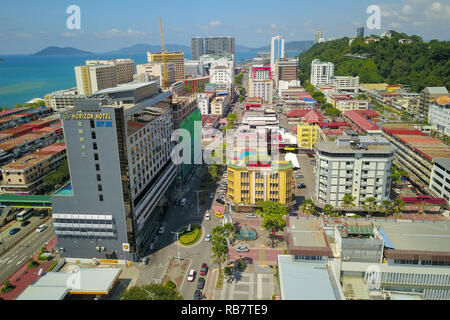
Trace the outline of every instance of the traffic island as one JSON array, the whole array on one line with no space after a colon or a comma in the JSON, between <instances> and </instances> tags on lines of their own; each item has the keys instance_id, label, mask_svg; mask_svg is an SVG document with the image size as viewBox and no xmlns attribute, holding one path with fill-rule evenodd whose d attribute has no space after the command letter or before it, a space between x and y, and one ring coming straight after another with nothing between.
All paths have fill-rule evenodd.
<instances>
[{"instance_id":1,"label":"traffic island","mask_svg":"<svg viewBox=\"0 0 450 320\"><path fill-rule=\"evenodd\" d=\"M192 224L190 230L192 231L187 231L188 229L187 225L184 229L184 233L180 236L179 241L183 246L191 246L197 243L200 239L202 235L202 230L201 226Z\"/></svg>"}]
</instances>

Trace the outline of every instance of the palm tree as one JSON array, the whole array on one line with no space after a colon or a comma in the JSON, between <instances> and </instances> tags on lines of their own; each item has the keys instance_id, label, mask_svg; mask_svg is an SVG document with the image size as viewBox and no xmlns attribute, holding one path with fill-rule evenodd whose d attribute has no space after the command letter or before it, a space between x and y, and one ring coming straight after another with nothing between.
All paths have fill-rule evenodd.
<instances>
[{"instance_id":1,"label":"palm tree","mask_svg":"<svg viewBox=\"0 0 450 320\"><path fill-rule=\"evenodd\" d=\"M392 209L393 212L396 217L400 216L401 218L401 214L405 206L405 202L401 199L399 198L395 198L393 202Z\"/></svg>"},{"instance_id":2,"label":"palm tree","mask_svg":"<svg viewBox=\"0 0 450 320\"><path fill-rule=\"evenodd\" d=\"M211 247L212 254L211 257L214 258L214 263L218 263L219 265L219 274L221 273L221 269L222 263L226 261L228 253L229 248L228 247L226 238L224 236L216 235L211 238L212 249Z\"/></svg>"},{"instance_id":3,"label":"palm tree","mask_svg":"<svg viewBox=\"0 0 450 320\"><path fill-rule=\"evenodd\" d=\"M323 213L328 216L333 216L335 215L334 208L331 204L326 204L323 208Z\"/></svg>"},{"instance_id":4,"label":"palm tree","mask_svg":"<svg viewBox=\"0 0 450 320\"><path fill-rule=\"evenodd\" d=\"M304 201L301 206L303 212L308 213L306 214L313 215L316 211L316 207L314 201L310 199L308 199Z\"/></svg>"},{"instance_id":5,"label":"palm tree","mask_svg":"<svg viewBox=\"0 0 450 320\"><path fill-rule=\"evenodd\" d=\"M385 217L387 217L387 214L391 212L392 208L392 202L389 200L383 200L380 208L383 213L384 213Z\"/></svg>"},{"instance_id":6,"label":"palm tree","mask_svg":"<svg viewBox=\"0 0 450 320\"><path fill-rule=\"evenodd\" d=\"M369 197L365 199L363 207L368 213L370 215L378 209L378 207L376 203L376 199L373 197Z\"/></svg>"},{"instance_id":7,"label":"palm tree","mask_svg":"<svg viewBox=\"0 0 450 320\"><path fill-rule=\"evenodd\" d=\"M343 197L342 202L342 206L347 209L351 209L351 208L355 207L355 202L354 204L355 199L352 195L348 194L347 194Z\"/></svg>"}]
</instances>

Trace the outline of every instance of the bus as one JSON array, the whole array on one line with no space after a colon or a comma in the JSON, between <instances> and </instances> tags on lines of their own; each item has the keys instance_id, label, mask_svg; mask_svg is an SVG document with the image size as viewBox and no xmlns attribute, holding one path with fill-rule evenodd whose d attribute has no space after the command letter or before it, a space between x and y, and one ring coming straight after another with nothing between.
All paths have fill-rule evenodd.
<instances>
[{"instance_id":1,"label":"bus","mask_svg":"<svg viewBox=\"0 0 450 320\"><path fill-rule=\"evenodd\" d=\"M22 222L28 220L33 214L34 213L32 208L28 209L26 209L20 212L16 215L16 220L20 222Z\"/></svg>"}]
</instances>

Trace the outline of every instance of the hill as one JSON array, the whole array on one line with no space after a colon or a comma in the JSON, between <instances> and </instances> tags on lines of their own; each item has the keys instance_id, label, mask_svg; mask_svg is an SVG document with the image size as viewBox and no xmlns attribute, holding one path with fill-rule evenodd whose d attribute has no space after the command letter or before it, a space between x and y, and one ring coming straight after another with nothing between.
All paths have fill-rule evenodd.
<instances>
[{"instance_id":1,"label":"hill","mask_svg":"<svg viewBox=\"0 0 450 320\"><path fill-rule=\"evenodd\" d=\"M37 56L49 56L60 55L64 56L71 55L80 55L93 54L93 53L77 49L78 48L68 47L60 47L52 46L44 49L36 53L30 55Z\"/></svg>"},{"instance_id":2,"label":"hill","mask_svg":"<svg viewBox=\"0 0 450 320\"><path fill-rule=\"evenodd\" d=\"M362 38L356 38L349 47L349 37L313 45L309 50L302 52L299 56L299 76L302 82L310 79L311 60L316 59L335 63L335 75L360 75L360 83L368 83L385 82L391 84L399 84L410 85L412 91L419 92L426 86L445 86L450 89L450 42L434 40L427 42L423 41L421 37L415 35L409 36L403 33L393 32L393 38L381 38L372 34L371 38L378 38L379 42L364 43ZM359 59L343 56L347 54L359 55L364 54L371 56L366 59ZM398 39L410 39L414 42L410 44L400 44Z\"/></svg>"}]
</instances>

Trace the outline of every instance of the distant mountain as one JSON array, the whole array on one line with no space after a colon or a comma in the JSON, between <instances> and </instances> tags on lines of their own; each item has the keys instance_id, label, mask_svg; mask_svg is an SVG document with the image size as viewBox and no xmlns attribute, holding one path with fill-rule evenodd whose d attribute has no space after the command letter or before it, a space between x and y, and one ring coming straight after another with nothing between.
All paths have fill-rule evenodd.
<instances>
[{"instance_id":1,"label":"distant mountain","mask_svg":"<svg viewBox=\"0 0 450 320\"><path fill-rule=\"evenodd\" d=\"M124 48L114 51L107 52L104 54L127 55L139 55L146 54L148 50L153 53L157 52L161 52L161 46L159 45L137 44L132 46ZM165 47L166 51L181 51L187 54L191 52L191 48L187 46L174 44L166 44Z\"/></svg>"},{"instance_id":2,"label":"distant mountain","mask_svg":"<svg viewBox=\"0 0 450 320\"><path fill-rule=\"evenodd\" d=\"M237 52L251 52L257 50L254 48L252 48L244 46L236 45L235 50Z\"/></svg>"},{"instance_id":3,"label":"distant mountain","mask_svg":"<svg viewBox=\"0 0 450 320\"><path fill-rule=\"evenodd\" d=\"M51 46L44 49L36 53L30 55L35 56L51 56L60 55L64 56L71 55L82 55L93 54L93 53L77 49L77 48L70 47L66 47L62 48L62 47Z\"/></svg>"}]
</instances>

